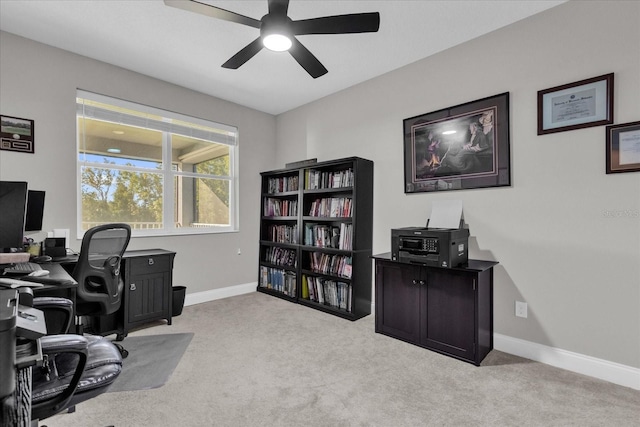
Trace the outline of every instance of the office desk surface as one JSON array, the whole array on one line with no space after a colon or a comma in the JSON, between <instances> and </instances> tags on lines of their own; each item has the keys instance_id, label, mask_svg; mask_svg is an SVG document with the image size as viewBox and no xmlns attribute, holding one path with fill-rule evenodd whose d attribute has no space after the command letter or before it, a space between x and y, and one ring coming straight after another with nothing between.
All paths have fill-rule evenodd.
<instances>
[{"instance_id":1,"label":"office desk surface","mask_svg":"<svg viewBox=\"0 0 640 427\"><path fill-rule=\"evenodd\" d=\"M31 277L27 280L42 284L45 286L37 288L41 290L69 288L75 288L78 284L73 278L63 267L60 263L54 262L39 264L43 269L49 271L49 275L38 277Z\"/></svg>"}]
</instances>

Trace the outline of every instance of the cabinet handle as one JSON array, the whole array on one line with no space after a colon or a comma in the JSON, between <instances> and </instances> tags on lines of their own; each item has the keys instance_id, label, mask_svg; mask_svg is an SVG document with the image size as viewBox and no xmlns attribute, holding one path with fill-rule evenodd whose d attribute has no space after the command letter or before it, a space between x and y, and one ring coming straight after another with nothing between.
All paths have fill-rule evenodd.
<instances>
[{"instance_id":1,"label":"cabinet handle","mask_svg":"<svg viewBox=\"0 0 640 427\"><path fill-rule=\"evenodd\" d=\"M148 264L150 265L154 265L154 259L152 258L148 258Z\"/></svg>"},{"instance_id":2,"label":"cabinet handle","mask_svg":"<svg viewBox=\"0 0 640 427\"><path fill-rule=\"evenodd\" d=\"M427 283L423 280L420 280L419 283L420 285L424 285Z\"/></svg>"},{"instance_id":3,"label":"cabinet handle","mask_svg":"<svg viewBox=\"0 0 640 427\"><path fill-rule=\"evenodd\" d=\"M135 291L137 288L135 283L131 283L130 286L130 291Z\"/></svg>"},{"instance_id":4,"label":"cabinet handle","mask_svg":"<svg viewBox=\"0 0 640 427\"><path fill-rule=\"evenodd\" d=\"M417 283L419 282L415 279L411 282L415 285L419 284Z\"/></svg>"}]
</instances>

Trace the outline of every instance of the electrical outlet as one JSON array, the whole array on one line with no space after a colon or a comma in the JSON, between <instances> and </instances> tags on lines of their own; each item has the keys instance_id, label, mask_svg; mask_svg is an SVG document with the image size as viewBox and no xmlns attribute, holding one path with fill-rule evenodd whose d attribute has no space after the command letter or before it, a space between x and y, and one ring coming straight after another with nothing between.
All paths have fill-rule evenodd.
<instances>
[{"instance_id":1,"label":"electrical outlet","mask_svg":"<svg viewBox=\"0 0 640 427\"><path fill-rule=\"evenodd\" d=\"M527 318L527 313L528 309L527 304L526 302L515 301L515 315L518 317Z\"/></svg>"}]
</instances>

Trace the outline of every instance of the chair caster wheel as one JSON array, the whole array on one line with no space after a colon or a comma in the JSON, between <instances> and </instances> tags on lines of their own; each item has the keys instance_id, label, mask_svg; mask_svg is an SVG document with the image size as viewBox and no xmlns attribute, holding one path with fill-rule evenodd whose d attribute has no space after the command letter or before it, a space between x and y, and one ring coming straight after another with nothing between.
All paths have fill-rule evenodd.
<instances>
[{"instance_id":1,"label":"chair caster wheel","mask_svg":"<svg viewBox=\"0 0 640 427\"><path fill-rule=\"evenodd\" d=\"M114 344L120 353L122 358L124 359L128 357L129 353L122 345L115 343Z\"/></svg>"}]
</instances>

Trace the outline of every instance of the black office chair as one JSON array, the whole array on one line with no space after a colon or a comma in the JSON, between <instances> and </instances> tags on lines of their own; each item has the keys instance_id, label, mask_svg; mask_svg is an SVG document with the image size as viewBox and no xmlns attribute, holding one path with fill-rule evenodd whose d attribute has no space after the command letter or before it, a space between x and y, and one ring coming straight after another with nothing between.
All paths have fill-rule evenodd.
<instances>
[{"instance_id":1,"label":"black office chair","mask_svg":"<svg viewBox=\"0 0 640 427\"><path fill-rule=\"evenodd\" d=\"M32 426L37 426L38 422L65 410L71 412L75 411L75 405L106 392L122 371L122 356L119 348L104 337L96 336L83 336L65 333L70 329L73 319L73 304L71 300L58 297L34 297L31 288L19 288L19 304L36 307L43 312L47 326L47 335L39 339L43 357L42 366L36 366L32 368L31 414ZM31 347L30 340L18 339L17 348L22 346Z\"/></svg>"},{"instance_id":2,"label":"black office chair","mask_svg":"<svg viewBox=\"0 0 640 427\"><path fill-rule=\"evenodd\" d=\"M97 336L83 336L71 334L49 335L40 338L43 357L43 366L33 368L32 379L32 404L31 411L32 425L39 421L71 408L84 401L106 392L122 371L122 357L115 345L105 338Z\"/></svg>"},{"instance_id":3,"label":"black office chair","mask_svg":"<svg viewBox=\"0 0 640 427\"><path fill-rule=\"evenodd\" d=\"M121 306L124 284L120 274L120 268L121 260L130 240L131 230L129 224L119 223L114 223L96 226L90 229L84 234L78 261L72 273L73 278L78 282L76 301L76 315L81 318L80 327L80 333L85 331L99 335L113 333L113 331L106 331L102 323L107 319L114 320L113 316L109 316L119 310ZM119 344L123 357L126 357L126 351Z\"/></svg>"}]
</instances>

